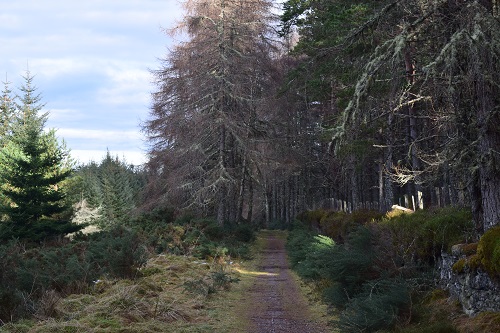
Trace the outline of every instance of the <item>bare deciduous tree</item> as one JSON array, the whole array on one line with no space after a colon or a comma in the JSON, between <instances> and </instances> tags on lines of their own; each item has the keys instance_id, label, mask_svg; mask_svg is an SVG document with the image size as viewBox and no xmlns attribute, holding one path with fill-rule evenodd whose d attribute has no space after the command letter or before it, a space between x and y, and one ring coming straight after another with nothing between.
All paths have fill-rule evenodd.
<instances>
[{"instance_id":1,"label":"bare deciduous tree","mask_svg":"<svg viewBox=\"0 0 500 333\"><path fill-rule=\"evenodd\" d=\"M154 175L152 187L153 197L159 199L167 197L170 201L182 207L201 208L205 213L216 216L219 223L241 219L244 205L251 205L251 183L255 180L259 153L254 142L266 132L264 119L265 114L264 101L268 94L271 80L274 46L271 40L271 2L267 0L189 0L184 3L186 14L183 22L170 33L186 33L186 41L175 47L164 60L161 69L154 72L157 82L158 91L154 93L150 119L145 124L144 128L151 143L149 168Z\"/></svg>"}]
</instances>

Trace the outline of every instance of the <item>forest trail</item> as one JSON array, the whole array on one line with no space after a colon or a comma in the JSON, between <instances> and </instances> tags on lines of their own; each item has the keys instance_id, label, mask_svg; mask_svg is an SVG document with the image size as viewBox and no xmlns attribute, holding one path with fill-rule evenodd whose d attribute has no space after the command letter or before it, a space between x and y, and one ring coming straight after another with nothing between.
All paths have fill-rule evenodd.
<instances>
[{"instance_id":1,"label":"forest trail","mask_svg":"<svg viewBox=\"0 0 500 333\"><path fill-rule=\"evenodd\" d=\"M262 231L259 235L263 241L263 245L259 254L260 260L258 267L259 274L256 276L253 284L248 291L245 300L246 315L250 324L247 333L321 333L332 332L323 324L313 318L306 300L302 294L297 281L293 276L288 264L285 246L286 241L283 232L277 231Z\"/></svg>"}]
</instances>

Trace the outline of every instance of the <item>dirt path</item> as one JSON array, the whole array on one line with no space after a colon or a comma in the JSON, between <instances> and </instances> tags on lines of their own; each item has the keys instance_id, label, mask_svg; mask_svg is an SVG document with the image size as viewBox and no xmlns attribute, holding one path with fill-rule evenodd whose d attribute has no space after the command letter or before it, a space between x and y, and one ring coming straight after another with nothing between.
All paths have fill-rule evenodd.
<instances>
[{"instance_id":1,"label":"dirt path","mask_svg":"<svg viewBox=\"0 0 500 333\"><path fill-rule=\"evenodd\" d=\"M251 302L248 313L250 324L249 333L318 333L332 332L323 325L313 320L309 312L307 302L302 295L296 281L291 274L286 257L285 244L283 237L279 237L279 233L269 231L261 233L264 243L260 263L258 268L260 272L248 293L246 302Z\"/></svg>"}]
</instances>

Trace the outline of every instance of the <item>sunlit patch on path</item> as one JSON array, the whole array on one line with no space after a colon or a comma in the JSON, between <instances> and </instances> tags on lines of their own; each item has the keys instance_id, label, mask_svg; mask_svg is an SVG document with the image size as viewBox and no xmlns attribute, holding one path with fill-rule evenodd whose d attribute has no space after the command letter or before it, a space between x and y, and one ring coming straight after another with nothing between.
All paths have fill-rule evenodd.
<instances>
[{"instance_id":1,"label":"sunlit patch on path","mask_svg":"<svg viewBox=\"0 0 500 333\"><path fill-rule=\"evenodd\" d=\"M286 257L285 240L281 237L277 237L271 232L263 234L265 245L261 254L261 261L257 271L247 273L256 276L246 301L251 303L249 314L250 326L249 333L266 333L270 332L293 333L317 333L330 332L327 328L311 319L307 303L300 293L296 280L292 277Z\"/></svg>"}]
</instances>

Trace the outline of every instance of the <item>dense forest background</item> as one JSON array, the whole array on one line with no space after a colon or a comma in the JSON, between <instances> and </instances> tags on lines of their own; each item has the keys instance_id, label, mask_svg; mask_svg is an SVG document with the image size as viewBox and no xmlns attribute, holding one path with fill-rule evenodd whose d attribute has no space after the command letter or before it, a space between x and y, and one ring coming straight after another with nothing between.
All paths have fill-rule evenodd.
<instances>
[{"instance_id":1,"label":"dense forest background","mask_svg":"<svg viewBox=\"0 0 500 333\"><path fill-rule=\"evenodd\" d=\"M170 32L185 37L163 60L162 66L154 72L158 89L154 94L150 118L143 124L150 143L149 178L146 201L154 205L169 204L208 216L216 216L219 224L247 222L269 226L277 222L289 224L300 211L322 207L351 211L363 208L385 211L398 204L415 209L449 205L466 206L472 209L478 234L498 224L500 197L499 149L500 145L499 110L499 36L498 3L494 1L361 1L295 0L285 1L280 16L272 0L240 1L185 1L186 16L182 23Z\"/></svg>"},{"instance_id":2,"label":"dense forest background","mask_svg":"<svg viewBox=\"0 0 500 333\"><path fill-rule=\"evenodd\" d=\"M496 0L396 0L364 1L330 0L289 0L278 4L270 0L186 0L184 20L166 33L181 36L181 41L170 50L153 74L156 89L152 94L149 118L141 125L148 142L148 163L136 167L109 154L101 161L76 166L68 149L45 124L49 114L28 70L16 94L5 81L0 104L0 320L8 321L39 313L49 289L64 294L79 292L100 275L134 278L149 254L166 252L212 258L225 255L246 257L254 229L276 227L294 229L290 237L291 260L305 278L332 283L324 288L329 303L344 309L341 326L348 331L379 309L389 309L365 325L370 331L395 326L395 318L412 321L412 293L433 279L427 277L442 253L458 242L473 242L480 251L467 265L482 266L494 276L498 276L500 205L500 3ZM395 204L416 212L413 217L384 215ZM374 291L380 297L366 306ZM435 213L434 207L455 206ZM356 276L341 275L356 271Z\"/></svg>"}]
</instances>

